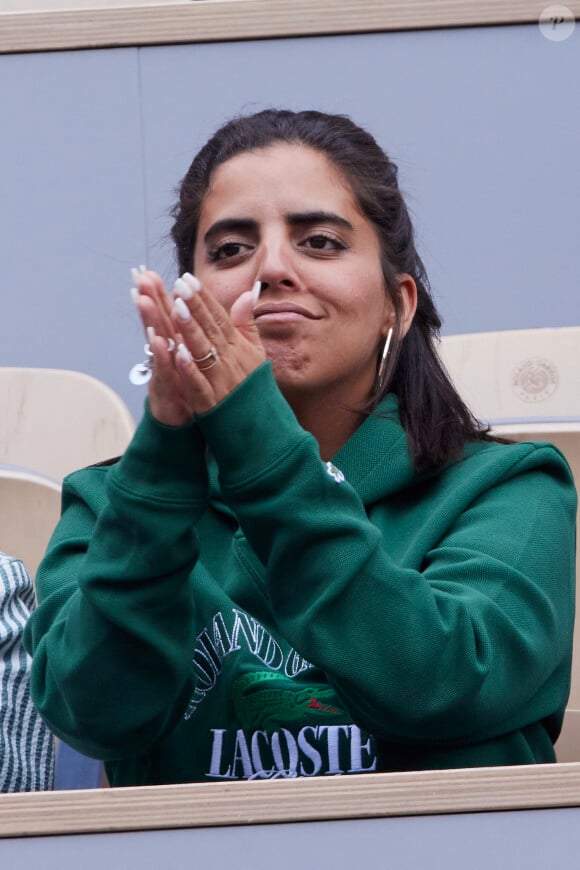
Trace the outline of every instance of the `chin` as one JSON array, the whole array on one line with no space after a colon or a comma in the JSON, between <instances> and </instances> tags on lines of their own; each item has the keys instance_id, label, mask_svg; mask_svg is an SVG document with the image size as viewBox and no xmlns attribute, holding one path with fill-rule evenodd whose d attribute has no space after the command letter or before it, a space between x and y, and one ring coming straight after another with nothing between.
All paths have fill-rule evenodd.
<instances>
[{"instance_id":1,"label":"chin","mask_svg":"<svg viewBox=\"0 0 580 870\"><path fill-rule=\"evenodd\" d=\"M295 394L308 392L313 389L313 385L303 378L300 377L296 372L280 371L277 367L273 366L274 377L278 386L283 394L288 397L291 394Z\"/></svg>"},{"instance_id":2,"label":"chin","mask_svg":"<svg viewBox=\"0 0 580 870\"><path fill-rule=\"evenodd\" d=\"M278 365L273 361L273 371L276 382L282 394L291 405L303 401L306 397L311 396L316 392L316 384L305 373L295 369L291 369Z\"/></svg>"},{"instance_id":3,"label":"chin","mask_svg":"<svg viewBox=\"0 0 580 870\"><path fill-rule=\"evenodd\" d=\"M271 344L265 347L267 355L272 364L275 378L280 388L283 383L296 384L301 382L308 377L308 373L310 360L300 351L296 347L278 344L274 345Z\"/></svg>"}]
</instances>

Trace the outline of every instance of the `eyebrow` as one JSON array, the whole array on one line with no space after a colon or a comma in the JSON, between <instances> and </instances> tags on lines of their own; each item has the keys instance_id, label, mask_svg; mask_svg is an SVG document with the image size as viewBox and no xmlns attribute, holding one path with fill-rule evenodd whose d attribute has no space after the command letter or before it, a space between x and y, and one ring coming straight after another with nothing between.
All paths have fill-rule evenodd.
<instances>
[{"instance_id":1,"label":"eyebrow","mask_svg":"<svg viewBox=\"0 0 580 870\"><path fill-rule=\"evenodd\" d=\"M216 236L222 233L236 231L257 231L258 227L258 223L254 219L240 218L226 218L218 221L212 224L204 236L204 242L208 243Z\"/></svg>"},{"instance_id":2,"label":"eyebrow","mask_svg":"<svg viewBox=\"0 0 580 870\"><path fill-rule=\"evenodd\" d=\"M337 214L331 212L321 211L314 211L303 213L294 213L286 215L286 222L292 226L298 226L306 224L321 223L329 223L354 232L354 226L344 218Z\"/></svg>"},{"instance_id":3,"label":"eyebrow","mask_svg":"<svg viewBox=\"0 0 580 870\"><path fill-rule=\"evenodd\" d=\"M335 213L323 211L313 211L301 213L290 213L285 216L286 223L291 226L299 226L320 223L329 223L354 232L354 226L346 219ZM248 231L257 232L259 228L258 222L252 219L231 217L217 221L208 229L204 236L204 243L208 243L219 234L226 232L239 232Z\"/></svg>"}]
</instances>

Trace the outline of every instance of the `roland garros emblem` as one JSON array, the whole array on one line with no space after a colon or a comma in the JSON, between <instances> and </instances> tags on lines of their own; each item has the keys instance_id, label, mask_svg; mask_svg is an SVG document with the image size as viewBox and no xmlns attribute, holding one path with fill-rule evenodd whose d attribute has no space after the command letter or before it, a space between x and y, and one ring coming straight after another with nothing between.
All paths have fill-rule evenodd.
<instances>
[{"instance_id":1,"label":"roland garros emblem","mask_svg":"<svg viewBox=\"0 0 580 870\"><path fill-rule=\"evenodd\" d=\"M556 391L558 384L558 372L554 365L546 359L538 358L531 358L520 364L514 372L512 384L515 392L521 400L530 403L538 403L546 400Z\"/></svg>"}]
</instances>

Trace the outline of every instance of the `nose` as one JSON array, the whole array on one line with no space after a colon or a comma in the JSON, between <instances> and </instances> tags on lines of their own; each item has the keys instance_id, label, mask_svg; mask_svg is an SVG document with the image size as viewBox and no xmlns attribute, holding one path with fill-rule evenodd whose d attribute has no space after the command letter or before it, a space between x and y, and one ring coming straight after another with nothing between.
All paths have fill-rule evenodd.
<instances>
[{"instance_id":1,"label":"nose","mask_svg":"<svg viewBox=\"0 0 580 870\"><path fill-rule=\"evenodd\" d=\"M261 293L268 289L275 292L279 290L286 291L290 290L297 291L301 289L302 283L296 271L294 260L294 252L290 243L286 240L278 238L273 238L263 241L261 255L258 262L257 280L261 280Z\"/></svg>"}]
</instances>

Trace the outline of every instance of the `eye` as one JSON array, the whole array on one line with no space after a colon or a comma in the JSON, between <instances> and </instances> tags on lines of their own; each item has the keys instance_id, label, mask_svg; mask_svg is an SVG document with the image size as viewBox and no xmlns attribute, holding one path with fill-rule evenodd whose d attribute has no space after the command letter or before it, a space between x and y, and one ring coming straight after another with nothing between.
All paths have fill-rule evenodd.
<instances>
[{"instance_id":1,"label":"eye","mask_svg":"<svg viewBox=\"0 0 580 870\"><path fill-rule=\"evenodd\" d=\"M225 242L216 246L208 251L208 258L210 262L221 262L239 258L249 251L253 247L245 243L231 241L233 242Z\"/></svg>"},{"instance_id":2,"label":"eye","mask_svg":"<svg viewBox=\"0 0 580 870\"><path fill-rule=\"evenodd\" d=\"M318 232L307 237L302 244L307 250L318 251L322 253L333 253L347 248L346 244L332 235Z\"/></svg>"}]
</instances>

